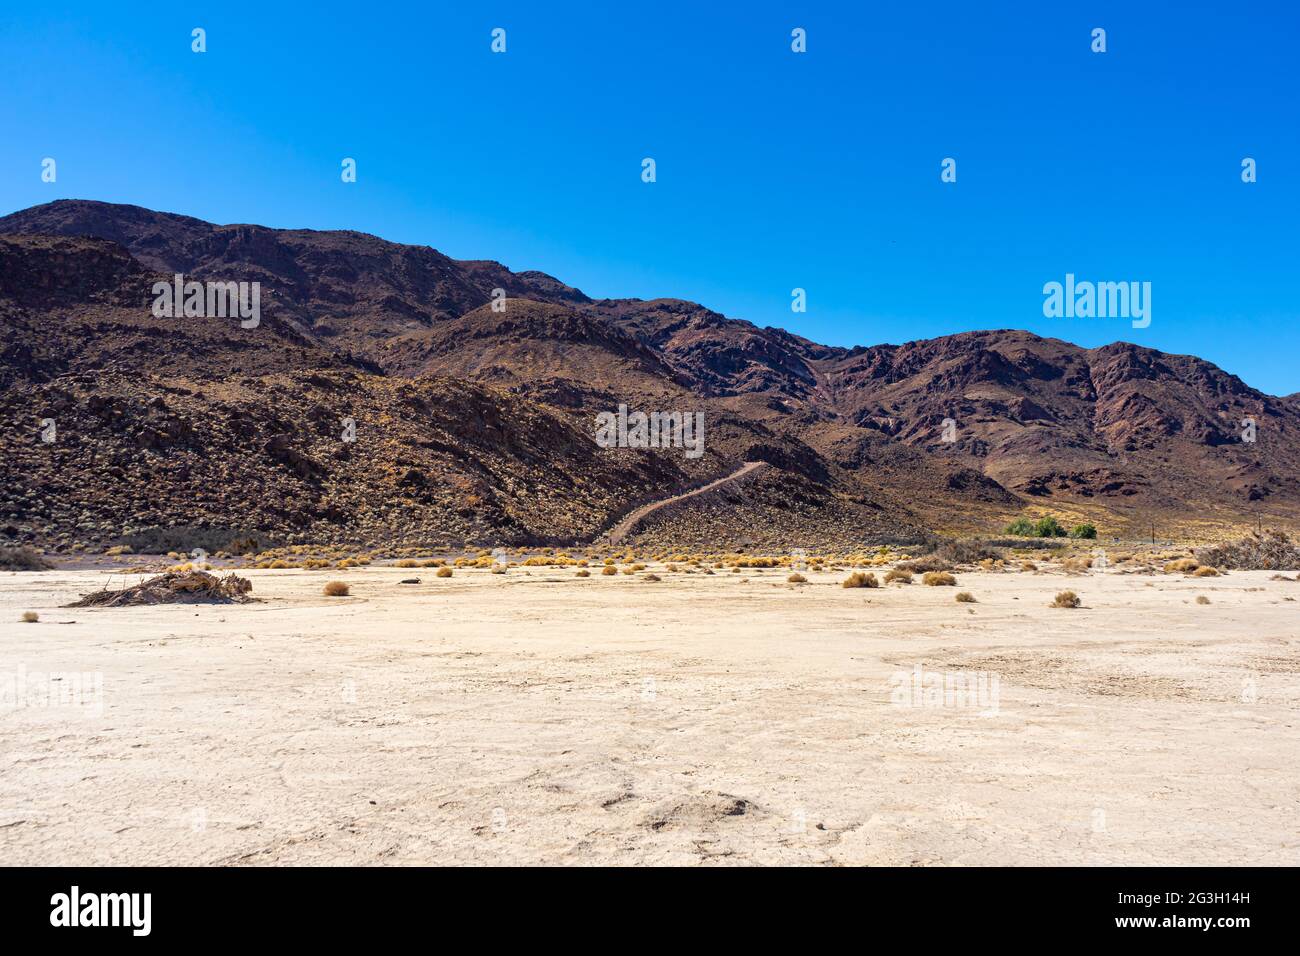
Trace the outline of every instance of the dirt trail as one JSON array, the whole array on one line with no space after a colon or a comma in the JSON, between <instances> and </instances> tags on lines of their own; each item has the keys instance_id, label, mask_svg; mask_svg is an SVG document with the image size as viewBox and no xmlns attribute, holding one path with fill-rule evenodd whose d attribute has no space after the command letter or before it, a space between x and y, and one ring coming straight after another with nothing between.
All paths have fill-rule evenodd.
<instances>
[{"instance_id":1,"label":"dirt trail","mask_svg":"<svg viewBox=\"0 0 1300 956\"><path fill-rule=\"evenodd\" d=\"M671 504L711 491L738 480L767 463L759 461L745 462L734 472L700 487L668 498L646 504L631 512L606 534L605 538L609 544L618 544L645 518L656 511Z\"/></svg>"}]
</instances>

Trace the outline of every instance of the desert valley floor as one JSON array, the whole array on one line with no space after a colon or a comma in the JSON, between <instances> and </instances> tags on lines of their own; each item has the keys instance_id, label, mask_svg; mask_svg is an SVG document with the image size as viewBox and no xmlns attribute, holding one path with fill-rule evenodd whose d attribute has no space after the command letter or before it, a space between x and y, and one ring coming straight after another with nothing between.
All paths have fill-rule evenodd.
<instances>
[{"instance_id":1,"label":"desert valley floor","mask_svg":"<svg viewBox=\"0 0 1300 956\"><path fill-rule=\"evenodd\" d=\"M0 854L8 864L581 864L1300 864L1300 583L1245 571L1210 580L1135 574L962 573L956 587L840 588L841 574L808 572L809 584L790 585L784 571L575 579L572 569L471 570L401 586L411 571L374 567L336 571L248 570L257 604L69 609L61 606L105 584L101 570L0 574L0 670L10 689L0 716ZM997 678L993 700L907 698L920 673ZM102 674L102 696L14 706L16 681L49 688L80 674ZM338 577L350 582L351 597L325 598L321 585ZM1048 606L1062 588L1078 591L1083 608ZM971 591L979 603L955 603L955 590Z\"/></svg>"}]
</instances>

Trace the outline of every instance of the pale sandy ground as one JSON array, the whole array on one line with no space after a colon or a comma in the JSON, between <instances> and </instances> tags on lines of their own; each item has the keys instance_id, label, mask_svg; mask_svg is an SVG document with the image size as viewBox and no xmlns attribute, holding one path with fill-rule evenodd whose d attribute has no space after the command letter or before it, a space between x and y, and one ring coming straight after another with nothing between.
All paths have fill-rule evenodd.
<instances>
[{"instance_id":1,"label":"pale sandy ground","mask_svg":"<svg viewBox=\"0 0 1300 956\"><path fill-rule=\"evenodd\" d=\"M572 570L461 571L441 581L429 571L370 568L345 572L249 571L262 604L68 611L57 607L105 580L98 571L0 574L0 679L39 681L41 673L102 673L102 714L91 691L82 705L0 706L0 860L7 864L1290 864L1300 863L1300 612L1300 583L1270 582L1268 573L1239 573L1217 580L1117 575L961 574L980 604L957 605L952 588L840 589L841 574L810 575L813 585L789 587L784 572L575 580ZM985 671L1000 677L996 714L969 707L907 707L891 703L890 676L918 665L940 672ZM1066 585L1081 593L1087 608L1066 612L1046 605ZM353 583L353 598L325 599L319 591L333 577ZM23 610L39 611L40 624L16 624Z\"/></svg>"}]
</instances>

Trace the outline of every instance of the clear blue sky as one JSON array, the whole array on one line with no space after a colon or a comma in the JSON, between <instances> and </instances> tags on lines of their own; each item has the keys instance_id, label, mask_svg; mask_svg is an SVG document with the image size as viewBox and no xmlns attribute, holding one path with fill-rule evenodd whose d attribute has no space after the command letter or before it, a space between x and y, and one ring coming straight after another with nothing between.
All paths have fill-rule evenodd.
<instances>
[{"instance_id":1,"label":"clear blue sky","mask_svg":"<svg viewBox=\"0 0 1300 956\"><path fill-rule=\"evenodd\" d=\"M1275 395L1300 391L1300 14L1297 3L813 3L655 3L342 4L8 3L0 14L0 213L67 196L137 204L221 222L364 230L397 241L431 245L456 258L494 258L517 270L539 268L596 296L683 296L728 314L838 345L898 342L976 328L1018 327L1092 346L1120 339L1203 356ZM1151 281L1154 322L1142 331L1122 319L1044 319L1042 285L1069 272L1082 279ZM807 28L808 53L790 52L790 30ZM958 183L940 183L940 160L957 159ZM358 183L340 182L342 157L358 160ZM492 28L507 29L507 54L489 52ZM191 28L207 29L208 53L191 53ZM808 313L790 312L790 290L807 289ZM1239 164L1255 157L1260 181L1243 185ZM39 181L44 156L58 160L57 183ZM1107 53L1089 51L1094 26L1107 29ZM658 182L641 183L641 159L656 158Z\"/></svg>"}]
</instances>

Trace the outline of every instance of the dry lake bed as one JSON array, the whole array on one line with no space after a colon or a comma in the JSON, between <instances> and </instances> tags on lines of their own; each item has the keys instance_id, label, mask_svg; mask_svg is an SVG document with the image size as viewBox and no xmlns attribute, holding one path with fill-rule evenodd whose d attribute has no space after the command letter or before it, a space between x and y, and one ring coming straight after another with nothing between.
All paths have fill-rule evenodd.
<instances>
[{"instance_id":1,"label":"dry lake bed","mask_svg":"<svg viewBox=\"0 0 1300 956\"><path fill-rule=\"evenodd\" d=\"M810 584L790 585L783 570L687 575L650 566L663 580L632 576L576 578L573 569L458 570L451 579L406 569L248 571L257 604L61 609L108 579L101 570L0 574L0 856L6 864L546 864L1141 865L1300 864L1300 582L1271 580L1270 572L1238 572L1219 578L1107 573L958 573L959 587L840 588L845 573L808 573ZM1078 610L1048 606L1067 587L1083 598ZM325 598L322 585L337 578L351 584L350 597ZM978 603L956 603L955 591L971 591Z\"/></svg>"}]
</instances>

